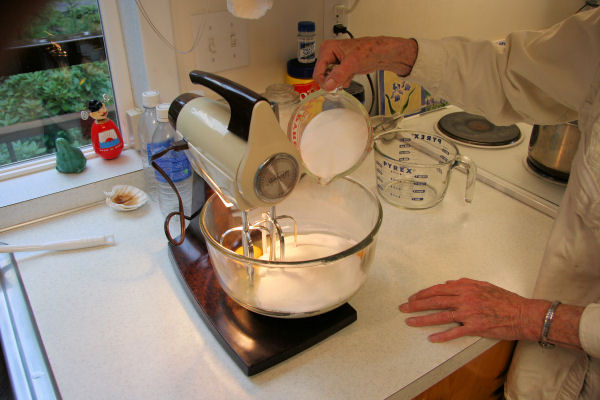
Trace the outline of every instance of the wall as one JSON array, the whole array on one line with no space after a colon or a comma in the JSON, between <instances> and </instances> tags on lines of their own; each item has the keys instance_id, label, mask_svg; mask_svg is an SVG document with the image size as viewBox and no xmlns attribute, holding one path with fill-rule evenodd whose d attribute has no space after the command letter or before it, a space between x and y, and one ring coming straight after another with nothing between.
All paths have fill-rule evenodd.
<instances>
[{"instance_id":1,"label":"wall","mask_svg":"<svg viewBox=\"0 0 600 400\"><path fill-rule=\"evenodd\" d=\"M140 1L153 25L163 34L164 40L157 36L148 22L144 19L139 10L135 0L102 0L102 3L116 2L118 7L124 42L127 53L126 61L130 72L131 88L137 107L142 107L142 92L152 89L160 90L162 102L169 102L180 93L178 85L178 69L176 61L176 51L164 41L174 44L169 2L159 0L148 0Z\"/></svg>"},{"instance_id":2,"label":"wall","mask_svg":"<svg viewBox=\"0 0 600 400\"><path fill-rule=\"evenodd\" d=\"M355 36L384 35L436 38L445 36L460 35L474 38L495 40L503 37L510 31L530 28L539 29L550 25L573 13L584 3L580 0L509 0L492 2L477 0L361 0L349 17L348 27ZM318 45L323 37L324 0L275 0L273 8L262 19L248 21L250 66L219 73L260 93L270 83L284 81L285 61L295 56L296 44L296 25L298 20L309 19L316 21ZM226 0L171 0L171 12L174 39L178 48L187 49L192 46L194 35L192 31L190 18L193 14L226 10ZM194 68L194 54L177 54L177 69L179 77L179 88L182 92L197 89L188 80L188 72Z\"/></svg>"},{"instance_id":3,"label":"wall","mask_svg":"<svg viewBox=\"0 0 600 400\"><path fill-rule=\"evenodd\" d=\"M262 92L271 83L284 81L285 73L285 64L288 59L295 57L296 51L297 21L302 20L315 20L317 37L322 38L323 0L275 0L273 8L262 18L258 20L248 20L249 48L250 66L243 68L220 72L219 74L242 84L258 92ZM226 0L209 0L205 1L191 0L171 0L174 36L178 47L188 49L192 46L195 33L192 30L190 16L208 12L226 11ZM178 54L177 59L181 91L187 91L197 89L189 80L188 73L195 68L193 54L182 55Z\"/></svg>"},{"instance_id":4,"label":"wall","mask_svg":"<svg viewBox=\"0 0 600 400\"><path fill-rule=\"evenodd\" d=\"M464 36L479 39L488 39L493 40L502 38L508 33L515 30L544 28L572 14L585 3L581 0L530 0L526 1L516 0L493 1L471 0L362 0L357 4L356 8L349 16L349 28L355 36L388 35L429 38L434 39L446 36Z\"/></svg>"}]
</instances>

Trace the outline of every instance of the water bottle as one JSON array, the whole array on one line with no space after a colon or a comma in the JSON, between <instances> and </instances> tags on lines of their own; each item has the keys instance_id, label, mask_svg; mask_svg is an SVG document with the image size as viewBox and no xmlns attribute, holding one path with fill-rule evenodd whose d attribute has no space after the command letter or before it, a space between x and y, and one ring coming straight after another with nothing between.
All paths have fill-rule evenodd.
<instances>
[{"instance_id":1,"label":"water bottle","mask_svg":"<svg viewBox=\"0 0 600 400\"><path fill-rule=\"evenodd\" d=\"M191 165L184 152L172 150L156 160L157 164L161 167L173 182L177 188L183 203L185 215L190 215L192 196L193 181ZM148 147L149 157L167 148L173 144L175 137L175 132L168 120L168 115L169 103L161 103L156 108L156 112L158 123L153 135L152 140ZM174 211L178 211L179 209L177 196L169 184L161 174L155 171L155 178L157 182L159 206L161 211L165 216ZM171 219L170 230L172 237L177 237L180 231L179 229L180 223L178 218L175 217Z\"/></svg>"},{"instance_id":2,"label":"water bottle","mask_svg":"<svg viewBox=\"0 0 600 400\"><path fill-rule=\"evenodd\" d=\"M154 170L150 164L148 154L148 146L152 139L152 136L158 124L156 116L156 107L159 103L159 92L155 90L150 90L142 93L144 111L139 120L137 134L138 132L139 147L142 159L143 167L143 171L146 189L151 198L156 201L157 199L157 193L156 180L154 174Z\"/></svg>"}]
</instances>

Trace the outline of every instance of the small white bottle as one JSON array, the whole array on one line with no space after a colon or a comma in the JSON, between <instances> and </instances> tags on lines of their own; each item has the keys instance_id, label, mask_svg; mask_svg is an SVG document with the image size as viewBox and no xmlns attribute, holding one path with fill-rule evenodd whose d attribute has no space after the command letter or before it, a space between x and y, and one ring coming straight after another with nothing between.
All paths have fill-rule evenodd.
<instances>
[{"instance_id":1,"label":"small white bottle","mask_svg":"<svg viewBox=\"0 0 600 400\"><path fill-rule=\"evenodd\" d=\"M139 120L137 132L140 145L140 152L142 159L144 176L146 187L145 189L153 200L157 201L157 189L156 180L154 174L154 170L150 164L148 153L148 147L158 123L156 116L156 107L159 103L160 93L156 90L142 92L143 113Z\"/></svg>"},{"instance_id":2,"label":"small white bottle","mask_svg":"<svg viewBox=\"0 0 600 400\"><path fill-rule=\"evenodd\" d=\"M171 151L156 160L157 164L163 169L176 186L183 203L185 215L189 216L191 207L193 183L192 170L188 159L183 151ZM157 105L156 110L158 124L152 137L152 141L148 147L149 156L157 153L167 148L173 144L176 134L168 119L169 102ZM178 200L175 192L161 174L156 171L155 176L157 181L159 206L161 211L165 216L174 211L179 211ZM170 231L173 238L179 236L179 229L180 223L178 218L172 218L170 226Z\"/></svg>"}]
</instances>

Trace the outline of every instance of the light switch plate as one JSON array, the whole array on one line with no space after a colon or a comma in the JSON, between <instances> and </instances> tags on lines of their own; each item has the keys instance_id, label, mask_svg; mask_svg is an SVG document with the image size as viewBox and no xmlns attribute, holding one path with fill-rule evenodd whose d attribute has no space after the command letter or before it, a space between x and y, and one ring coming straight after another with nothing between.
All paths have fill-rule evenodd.
<instances>
[{"instance_id":1,"label":"light switch plate","mask_svg":"<svg viewBox=\"0 0 600 400\"><path fill-rule=\"evenodd\" d=\"M195 37L200 33L199 42L195 51L196 67L201 70L209 72L217 72L246 66L249 64L248 33L247 21L243 19L234 17L228 11L195 15L191 16L192 26Z\"/></svg>"}]
</instances>

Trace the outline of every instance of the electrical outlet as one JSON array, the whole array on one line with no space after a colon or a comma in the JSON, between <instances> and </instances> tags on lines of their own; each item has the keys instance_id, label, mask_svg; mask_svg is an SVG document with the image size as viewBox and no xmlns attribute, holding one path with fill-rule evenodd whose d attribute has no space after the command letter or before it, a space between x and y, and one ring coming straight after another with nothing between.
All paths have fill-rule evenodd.
<instances>
[{"instance_id":1,"label":"electrical outlet","mask_svg":"<svg viewBox=\"0 0 600 400\"><path fill-rule=\"evenodd\" d=\"M332 39L337 37L333 32L333 26L337 24L342 24L347 27L348 25L348 19L347 10L349 6L349 0L324 0L324 39Z\"/></svg>"},{"instance_id":2,"label":"electrical outlet","mask_svg":"<svg viewBox=\"0 0 600 400\"><path fill-rule=\"evenodd\" d=\"M199 31L201 36L198 40L198 45L195 51L196 65L198 69L209 72L218 72L245 66L249 65L248 34L247 21L243 19L235 17L227 11L223 12L210 13L191 16L192 26L194 34L194 40Z\"/></svg>"},{"instance_id":3,"label":"electrical outlet","mask_svg":"<svg viewBox=\"0 0 600 400\"><path fill-rule=\"evenodd\" d=\"M346 25L347 21L346 12L346 6L337 4L339 5L334 5L334 16L336 24L339 24Z\"/></svg>"}]
</instances>

